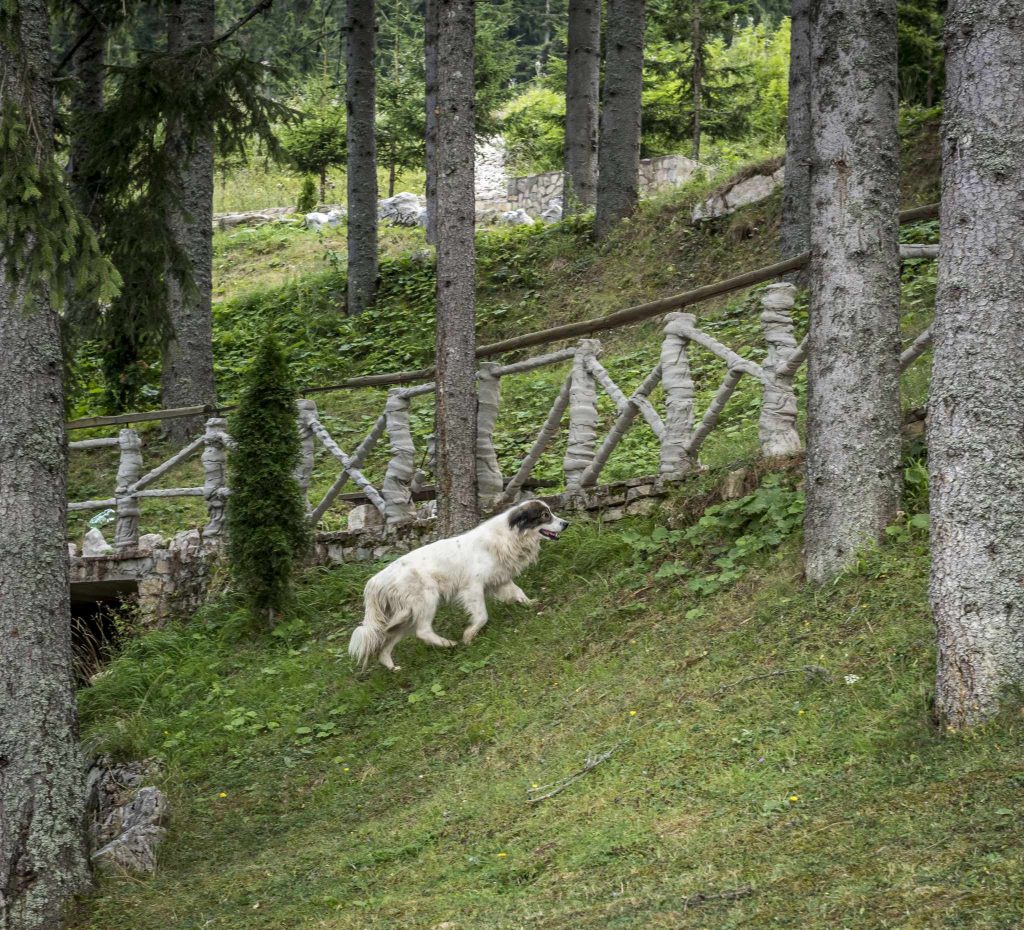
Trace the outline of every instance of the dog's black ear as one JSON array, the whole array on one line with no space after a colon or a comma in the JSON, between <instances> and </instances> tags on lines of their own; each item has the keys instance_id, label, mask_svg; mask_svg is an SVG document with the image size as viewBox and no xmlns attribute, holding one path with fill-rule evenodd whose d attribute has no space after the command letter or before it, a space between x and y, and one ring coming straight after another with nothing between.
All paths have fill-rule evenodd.
<instances>
[{"instance_id":1,"label":"dog's black ear","mask_svg":"<svg viewBox=\"0 0 1024 930\"><path fill-rule=\"evenodd\" d=\"M547 507L541 501L531 501L513 509L509 514L508 519L510 528L524 532L541 526L549 521L550 515Z\"/></svg>"}]
</instances>

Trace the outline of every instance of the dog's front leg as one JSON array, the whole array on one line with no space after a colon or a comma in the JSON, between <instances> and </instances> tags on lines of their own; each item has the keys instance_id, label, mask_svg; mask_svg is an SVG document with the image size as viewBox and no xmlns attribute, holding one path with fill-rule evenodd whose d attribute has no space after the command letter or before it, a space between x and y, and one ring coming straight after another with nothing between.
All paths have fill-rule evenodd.
<instances>
[{"instance_id":1,"label":"dog's front leg","mask_svg":"<svg viewBox=\"0 0 1024 930\"><path fill-rule=\"evenodd\" d=\"M470 624L465 630L462 637L464 645L469 645L488 621L483 587L466 590L460 596L461 603L470 615Z\"/></svg>"},{"instance_id":2,"label":"dog's front leg","mask_svg":"<svg viewBox=\"0 0 1024 930\"><path fill-rule=\"evenodd\" d=\"M499 600L505 603L513 603L525 605L529 605L534 602L515 583L510 581L496 590L494 596Z\"/></svg>"}]
</instances>

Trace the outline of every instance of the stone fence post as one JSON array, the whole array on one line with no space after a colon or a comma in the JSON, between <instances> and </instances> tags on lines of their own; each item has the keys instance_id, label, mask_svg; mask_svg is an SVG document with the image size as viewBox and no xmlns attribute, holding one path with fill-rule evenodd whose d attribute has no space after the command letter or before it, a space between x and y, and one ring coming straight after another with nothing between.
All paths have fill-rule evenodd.
<instances>
[{"instance_id":1,"label":"stone fence post","mask_svg":"<svg viewBox=\"0 0 1024 930\"><path fill-rule=\"evenodd\" d=\"M503 492L503 481L493 441L493 436L498 414L500 401L500 377L494 372L499 366L495 363L483 363L478 373L478 406L476 456L476 464L478 484L478 501L482 511L488 511Z\"/></svg>"},{"instance_id":2,"label":"stone fence post","mask_svg":"<svg viewBox=\"0 0 1024 930\"><path fill-rule=\"evenodd\" d=\"M204 498L206 502L208 514L208 522L203 531L204 537L217 537L223 533L226 501L227 481L227 437L226 433L227 419L214 417L206 420L204 436L204 450L201 458L204 474Z\"/></svg>"},{"instance_id":3,"label":"stone fence post","mask_svg":"<svg viewBox=\"0 0 1024 930\"><path fill-rule=\"evenodd\" d=\"M762 456L766 458L788 456L801 452L802 444L796 427L797 417L797 401L793 386L793 375L781 374L798 348L791 313L795 301L796 287L789 283L777 283L768 286L763 292L761 321L768 349L767 356L763 366L763 398L759 426L759 437Z\"/></svg>"},{"instance_id":4,"label":"stone fence post","mask_svg":"<svg viewBox=\"0 0 1024 930\"><path fill-rule=\"evenodd\" d=\"M317 407L316 402L310 399L298 399L297 404L297 419L300 442L300 459L295 471L295 477L303 496L308 514L311 510L309 498L309 492L314 464L315 446L315 436L309 421L317 418Z\"/></svg>"},{"instance_id":5,"label":"stone fence post","mask_svg":"<svg viewBox=\"0 0 1024 930\"><path fill-rule=\"evenodd\" d=\"M563 463L567 491L579 490L584 473L594 460L596 448L596 429L598 421L596 382L585 364L588 356L598 357L601 352L601 342L595 339L583 339L577 346L570 378L569 411L569 429L567 447Z\"/></svg>"},{"instance_id":6,"label":"stone fence post","mask_svg":"<svg viewBox=\"0 0 1024 930\"><path fill-rule=\"evenodd\" d=\"M413 518L415 514L411 484L415 471L415 451L410 426L410 400L401 389L393 389L389 392L385 407L386 428L390 444L391 454L382 487L382 496L385 502L385 513L387 524L392 525Z\"/></svg>"},{"instance_id":7,"label":"stone fence post","mask_svg":"<svg viewBox=\"0 0 1024 930\"><path fill-rule=\"evenodd\" d=\"M116 548L129 548L138 545L140 511L139 498L128 491L142 475L143 463L140 438L134 429L122 429L119 434L118 441L120 456L115 488L116 510L115 537L114 544Z\"/></svg>"},{"instance_id":8,"label":"stone fence post","mask_svg":"<svg viewBox=\"0 0 1024 930\"><path fill-rule=\"evenodd\" d=\"M681 478L693 470L696 464L687 451L687 445L692 437L694 422L694 385L691 375L688 357L688 339L676 331L674 324L680 324L684 327L693 327L695 323L694 314L674 312L666 315L665 335L661 349L662 382L665 399L666 411L660 456L660 473L662 477L671 480Z\"/></svg>"}]
</instances>

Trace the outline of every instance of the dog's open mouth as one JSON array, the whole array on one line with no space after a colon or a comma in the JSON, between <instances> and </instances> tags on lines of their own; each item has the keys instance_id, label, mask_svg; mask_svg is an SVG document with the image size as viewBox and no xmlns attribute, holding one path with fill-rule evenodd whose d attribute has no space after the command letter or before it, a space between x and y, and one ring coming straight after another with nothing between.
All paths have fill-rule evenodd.
<instances>
[{"instance_id":1,"label":"dog's open mouth","mask_svg":"<svg viewBox=\"0 0 1024 930\"><path fill-rule=\"evenodd\" d=\"M547 529L541 528L538 532L544 537L551 540L556 540L560 537L558 533Z\"/></svg>"}]
</instances>

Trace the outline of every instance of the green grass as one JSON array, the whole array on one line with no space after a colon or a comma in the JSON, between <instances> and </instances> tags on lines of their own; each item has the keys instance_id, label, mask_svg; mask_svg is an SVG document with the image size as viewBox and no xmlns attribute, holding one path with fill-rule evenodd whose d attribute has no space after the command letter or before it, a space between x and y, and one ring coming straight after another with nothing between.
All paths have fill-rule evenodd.
<instances>
[{"instance_id":1,"label":"green grass","mask_svg":"<svg viewBox=\"0 0 1024 930\"><path fill-rule=\"evenodd\" d=\"M81 930L429 928L715 928L753 927L1001 930L1024 922L1022 845L1024 719L1016 712L968 735L941 734L929 722L934 660L926 597L926 534L908 522L834 586L810 590L799 580L798 539L790 535L742 562L744 571L714 596L693 591L716 570L703 551L719 530L699 531L700 549L685 544L681 530L712 480L704 476L648 522L577 523L521 581L538 608L494 606L491 623L473 647L446 652L408 641L399 648L400 673L354 676L345 653L348 633L359 618L361 584L376 565L310 570L278 637L254 636L229 592L187 624L144 635L79 697L86 742L124 757L160 757L174 816L152 880L104 878L74 925ZM612 747L612 756L550 800L530 805L532 787L556 783ZM723 533L770 538L753 518ZM456 633L462 619L449 611L438 627ZM666 561L683 567L666 578Z\"/></svg>"}]
</instances>

